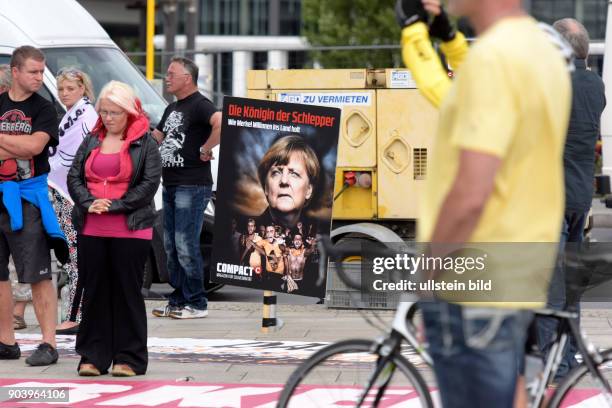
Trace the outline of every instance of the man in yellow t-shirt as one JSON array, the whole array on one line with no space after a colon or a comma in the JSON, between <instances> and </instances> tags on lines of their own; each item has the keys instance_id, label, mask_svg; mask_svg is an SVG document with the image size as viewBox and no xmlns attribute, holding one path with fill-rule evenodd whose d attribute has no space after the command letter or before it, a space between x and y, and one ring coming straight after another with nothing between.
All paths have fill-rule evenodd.
<instances>
[{"instance_id":1,"label":"man in yellow t-shirt","mask_svg":"<svg viewBox=\"0 0 612 408\"><path fill-rule=\"evenodd\" d=\"M542 296L533 300L543 302L549 275L552 271L563 211L563 179L562 156L570 109L571 88L568 67L562 55L535 21L522 10L520 0L449 0L449 11L467 17L480 36L456 72L454 85L440 75L439 61L429 42L428 16L423 6L429 0L399 0L395 10L402 28L402 55L424 95L440 108L440 122L419 219L419 241L431 243L433 253L443 244L510 243L540 243L531 247L545 248L539 255L532 249L526 256L544 268L532 268L528 274L517 276L500 268L505 289L510 295L502 300L530 300L519 297L524 288ZM512 408L519 364L522 360L528 315L508 308L508 303L496 304L497 308L471 307L438 301L422 303L428 339L444 407L489 406ZM512 261L520 256L509 253L505 257Z\"/></svg>"}]
</instances>

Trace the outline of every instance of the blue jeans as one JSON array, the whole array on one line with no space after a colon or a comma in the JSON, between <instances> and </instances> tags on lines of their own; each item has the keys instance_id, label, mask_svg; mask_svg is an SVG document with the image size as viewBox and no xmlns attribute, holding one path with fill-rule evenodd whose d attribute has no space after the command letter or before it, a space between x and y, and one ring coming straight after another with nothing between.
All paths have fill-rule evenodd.
<instances>
[{"instance_id":1,"label":"blue jeans","mask_svg":"<svg viewBox=\"0 0 612 408\"><path fill-rule=\"evenodd\" d=\"M580 314L579 302L575 300L568 304L566 297L566 271L563 263L559 260L553 274L550 284L548 292L547 308L558 310L565 310L569 308L574 308ZM559 250L562 255L567 243L578 244L583 241L584 226L588 215L588 213L565 212L560 239ZM547 356L553 343L557 331L559 320L548 317L538 317L537 322L538 348ZM558 381L567 375L571 369L578 365L575 356L577 352L577 344L572 335L567 343L555 378Z\"/></svg>"},{"instance_id":2,"label":"blue jeans","mask_svg":"<svg viewBox=\"0 0 612 408\"><path fill-rule=\"evenodd\" d=\"M204 211L211 197L212 191L211 186L190 185L168 186L163 187L164 245L167 256L167 266L170 284L174 289L169 298L169 305L181 307L188 305L196 309L207 309L207 299L203 279L203 261L200 246L200 238L204 217Z\"/></svg>"},{"instance_id":3,"label":"blue jeans","mask_svg":"<svg viewBox=\"0 0 612 408\"><path fill-rule=\"evenodd\" d=\"M442 400L442 404L445 408L488 407L513 408L516 382L524 355L524 348L528 324L531 318L531 312L477 308L468 308L444 302L428 302L419 303L422 309L429 349L434 361L434 369Z\"/></svg>"}]
</instances>

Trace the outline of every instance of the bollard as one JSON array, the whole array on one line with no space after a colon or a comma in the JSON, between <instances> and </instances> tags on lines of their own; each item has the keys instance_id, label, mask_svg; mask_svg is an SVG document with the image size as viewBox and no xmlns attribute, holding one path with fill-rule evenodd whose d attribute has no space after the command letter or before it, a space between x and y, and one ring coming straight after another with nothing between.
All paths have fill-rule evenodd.
<instances>
[{"instance_id":1,"label":"bollard","mask_svg":"<svg viewBox=\"0 0 612 408\"><path fill-rule=\"evenodd\" d=\"M276 310L277 298L273 291L264 291L263 302L263 314L261 332L264 333L269 333L277 331L281 328L283 324L282 320L276 317Z\"/></svg>"},{"instance_id":2,"label":"bollard","mask_svg":"<svg viewBox=\"0 0 612 408\"><path fill-rule=\"evenodd\" d=\"M596 194L605 196L611 194L610 179L609 175L596 175L595 178L594 182L595 188L594 187L595 193Z\"/></svg>"}]
</instances>

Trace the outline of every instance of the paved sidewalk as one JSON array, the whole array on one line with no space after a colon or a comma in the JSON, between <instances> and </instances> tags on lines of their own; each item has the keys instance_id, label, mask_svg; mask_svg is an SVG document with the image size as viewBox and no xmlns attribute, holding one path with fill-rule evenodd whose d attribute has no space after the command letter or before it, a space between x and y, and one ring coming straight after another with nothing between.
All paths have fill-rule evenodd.
<instances>
[{"instance_id":1,"label":"paved sidewalk","mask_svg":"<svg viewBox=\"0 0 612 408\"><path fill-rule=\"evenodd\" d=\"M278 305L277 311L284 324L279 331L267 334L261 332L261 304L222 302L209 304L209 315L206 319L180 320L153 317L150 310L165 303L161 301L146 301L149 333L150 362L147 376L139 376L136 380L174 380L189 377L194 381L233 383L266 383L283 384L297 363L327 342L348 338L373 338L380 332L367 324L359 312L350 310L331 310L322 305ZM73 350L64 350L62 344L73 341L74 336L58 336L60 359L58 364L47 367L27 367L23 357L16 361L3 361L0 365L0 378L38 378L75 379L80 378L76 372L78 359ZM40 333L32 308L28 306L26 317L28 328L17 332L18 340L22 345L23 355L28 355L38 341ZM222 345L226 343L235 348L241 346L240 356L247 350L249 354L239 361L231 357L232 350L226 350L225 356L208 358L207 349L197 351L205 357L188 352L189 348L198 343L199 338L204 348L213 344ZM275 358L280 361L293 354L280 341L298 342L294 346L302 350L298 360L276 364ZM163 346L154 353L151 349L152 338L159 347L162 338L170 342L166 349L171 358L165 358ZM265 355L267 364L262 364L260 355L275 345L279 357ZM387 321L394 315L389 311L378 311L378 315ZM113 380L112 376L100 376L98 380ZM233 340L243 340L246 345L234 344Z\"/></svg>"},{"instance_id":2,"label":"paved sidewalk","mask_svg":"<svg viewBox=\"0 0 612 408\"><path fill-rule=\"evenodd\" d=\"M328 309L322 305L278 305L278 315L284 322L284 326L277 332L266 334L260 332L261 316L261 304L225 302L211 303L209 318L193 320L178 320L152 317L151 309L164 303L159 301L147 301L150 359L149 369L146 376L140 376L137 380L178 380L186 378L200 382L283 384L298 363L326 343L348 338L373 338L382 332L378 329L371 327L357 310ZM61 357L58 364L47 367L27 367L23 357L17 361L3 361L0 365L0 378L38 378L79 379L76 370L78 359L73 350L74 336L58 336ZM612 309L599 308L595 309L585 305L582 315L582 326L596 346L602 348L612 347ZM29 328L18 332L18 340L23 346L25 356L39 340L39 328L30 305L25 316ZM377 310L376 314L386 322L390 322L394 312ZM431 381L431 374L428 369L421 367L427 379ZM101 376L99 380L114 380L109 376ZM373 311L365 311L366 315L372 317Z\"/></svg>"}]
</instances>

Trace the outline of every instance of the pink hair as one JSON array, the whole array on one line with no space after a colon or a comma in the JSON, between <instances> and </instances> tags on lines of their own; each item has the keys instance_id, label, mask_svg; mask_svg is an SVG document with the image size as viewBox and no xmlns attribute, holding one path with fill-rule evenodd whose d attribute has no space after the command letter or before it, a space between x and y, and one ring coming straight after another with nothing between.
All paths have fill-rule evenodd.
<instances>
[{"instance_id":1,"label":"pink hair","mask_svg":"<svg viewBox=\"0 0 612 408\"><path fill-rule=\"evenodd\" d=\"M132 88L127 84L117 81L111 81L104 86L99 95L96 104L96 110L99 114L100 108L100 103L102 99L106 99L124 109L128 115L126 130L141 116L147 117L147 116L142 107L141 101L136 96ZM91 133L98 134L100 138L105 136L106 130L100 115Z\"/></svg>"},{"instance_id":2,"label":"pink hair","mask_svg":"<svg viewBox=\"0 0 612 408\"><path fill-rule=\"evenodd\" d=\"M142 109L138 110L139 104L136 102L137 98L132 87L125 83L113 80L106 84L102 89L98 97L98 100L96 104L96 111L100 111L100 102L102 99L106 99L124 109L128 114L136 116L141 113Z\"/></svg>"}]
</instances>

